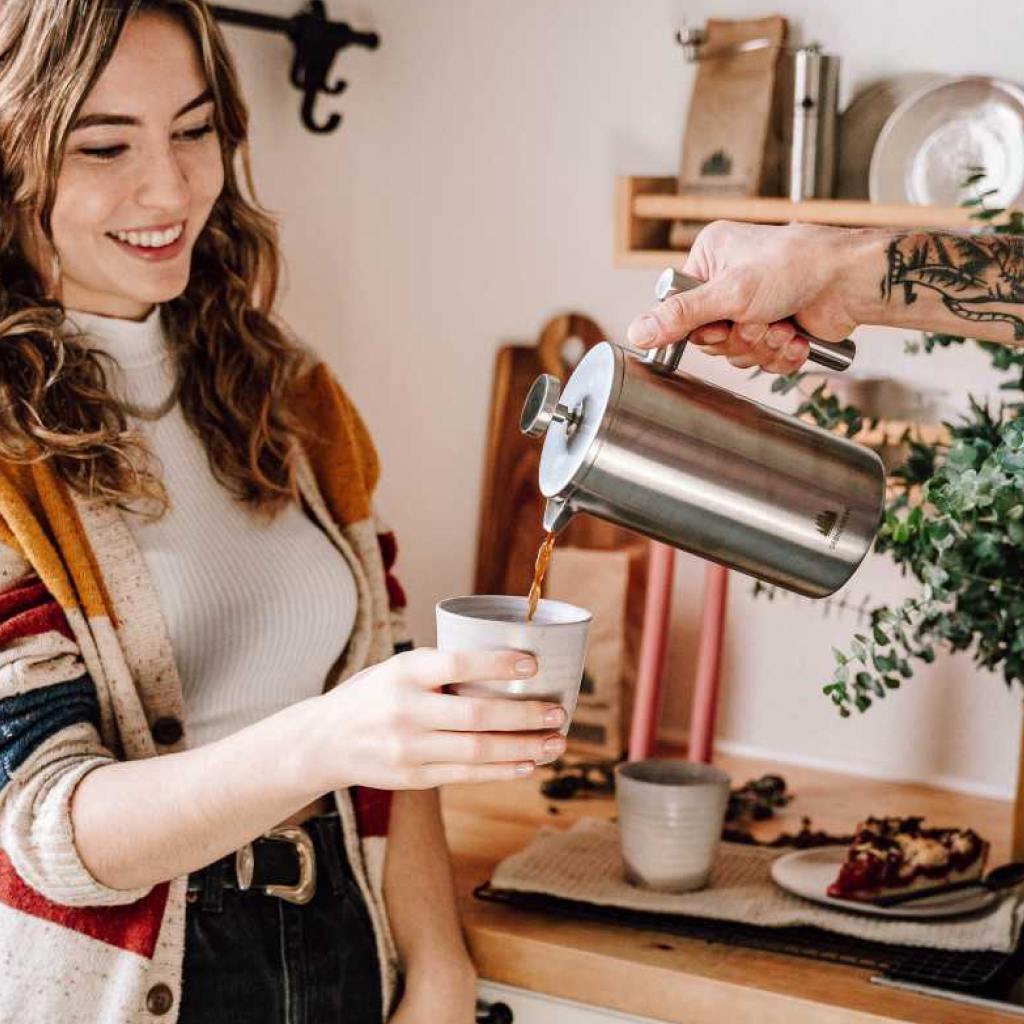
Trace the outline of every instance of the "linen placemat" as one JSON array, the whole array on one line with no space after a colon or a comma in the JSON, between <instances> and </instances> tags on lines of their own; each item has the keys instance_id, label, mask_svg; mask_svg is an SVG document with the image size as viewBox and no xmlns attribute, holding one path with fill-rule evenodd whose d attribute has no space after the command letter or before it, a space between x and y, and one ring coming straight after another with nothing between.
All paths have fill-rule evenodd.
<instances>
[{"instance_id":1,"label":"linen placemat","mask_svg":"<svg viewBox=\"0 0 1024 1024\"><path fill-rule=\"evenodd\" d=\"M643 911L740 922L761 927L810 926L874 942L955 950L1012 951L1016 946L1024 917L1020 892L1014 891L989 908L964 917L925 921L874 917L821 906L783 891L770 878L771 861L789 851L722 842L709 887L696 892L672 894L637 888L624 879L617 824L602 819L584 818L569 830L541 829L527 848L504 859L495 869L490 886L499 890L538 893L580 902Z\"/></svg>"}]
</instances>

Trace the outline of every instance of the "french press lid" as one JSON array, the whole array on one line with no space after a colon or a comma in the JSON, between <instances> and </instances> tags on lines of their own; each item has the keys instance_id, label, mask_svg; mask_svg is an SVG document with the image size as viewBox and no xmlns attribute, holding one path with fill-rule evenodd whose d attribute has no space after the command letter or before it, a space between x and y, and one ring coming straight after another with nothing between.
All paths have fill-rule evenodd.
<instances>
[{"instance_id":1,"label":"french press lid","mask_svg":"<svg viewBox=\"0 0 1024 1024\"><path fill-rule=\"evenodd\" d=\"M540 460L539 475L540 490L544 497L567 499L572 489L583 479L597 455L607 431L606 415L610 409L613 417L622 383L622 354L607 342L602 342L589 350L580 361L562 390L560 380L551 375L544 374L534 382L523 408L520 425L522 432L537 437L546 434Z\"/></svg>"}]
</instances>

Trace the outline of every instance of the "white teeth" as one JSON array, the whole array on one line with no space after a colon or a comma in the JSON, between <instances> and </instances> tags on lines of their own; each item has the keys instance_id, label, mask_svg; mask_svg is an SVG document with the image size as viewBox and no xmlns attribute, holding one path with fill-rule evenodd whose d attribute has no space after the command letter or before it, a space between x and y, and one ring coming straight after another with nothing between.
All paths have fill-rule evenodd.
<instances>
[{"instance_id":1,"label":"white teeth","mask_svg":"<svg viewBox=\"0 0 1024 1024\"><path fill-rule=\"evenodd\" d=\"M184 229L184 223L163 231L119 231L113 233L116 238L136 247L155 248L164 247L173 243L180 237Z\"/></svg>"}]
</instances>

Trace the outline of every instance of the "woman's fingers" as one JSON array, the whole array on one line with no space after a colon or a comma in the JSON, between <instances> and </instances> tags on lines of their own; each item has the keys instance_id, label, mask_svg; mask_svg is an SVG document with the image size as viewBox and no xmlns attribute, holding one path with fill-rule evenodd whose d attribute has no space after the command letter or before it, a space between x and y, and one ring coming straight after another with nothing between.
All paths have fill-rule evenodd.
<instances>
[{"instance_id":1,"label":"woman's fingers","mask_svg":"<svg viewBox=\"0 0 1024 1024\"><path fill-rule=\"evenodd\" d=\"M425 764L416 774L414 785L420 788L435 788L451 784L505 781L531 775L537 768L533 761L478 765L443 763Z\"/></svg>"},{"instance_id":2,"label":"woman's fingers","mask_svg":"<svg viewBox=\"0 0 1024 1024\"><path fill-rule=\"evenodd\" d=\"M406 763L418 765L438 763L487 764L551 760L563 753L567 742L562 735L554 732L540 733L494 733L426 731L408 739L403 753Z\"/></svg>"},{"instance_id":3,"label":"woman's fingers","mask_svg":"<svg viewBox=\"0 0 1024 1024\"><path fill-rule=\"evenodd\" d=\"M471 732L525 732L557 729L565 724L566 714L562 706L545 701L525 700L500 697L478 697L449 694L429 693L416 700L414 713L417 726L424 728Z\"/></svg>"},{"instance_id":4,"label":"woman's fingers","mask_svg":"<svg viewBox=\"0 0 1024 1024\"><path fill-rule=\"evenodd\" d=\"M432 648L422 648L397 655L387 663L404 678L425 689L433 690L450 683L529 678L537 672L536 659L530 654L513 651L442 651Z\"/></svg>"}]
</instances>

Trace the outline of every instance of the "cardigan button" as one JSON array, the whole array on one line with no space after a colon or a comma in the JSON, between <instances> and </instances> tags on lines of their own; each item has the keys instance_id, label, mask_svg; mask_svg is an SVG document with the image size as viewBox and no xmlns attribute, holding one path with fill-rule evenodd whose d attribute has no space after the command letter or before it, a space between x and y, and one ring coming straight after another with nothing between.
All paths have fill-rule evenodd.
<instances>
[{"instance_id":1,"label":"cardigan button","mask_svg":"<svg viewBox=\"0 0 1024 1024\"><path fill-rule=\"evenodd\" d=\"M146 1003L148 1011L154 1015L159 1016L165 1015L171 1008L173 1004L173 995L170 988L166 984L160 983L151 988L148 993Z\"/></svg>"},{"instance_id":2,"label":"cardigan button","mask_svg":"<svg viewBox=\"0 0 1024 1024\"><path fill-rule=\"evenodd\" d=\"M176 717L163 717L156 720L152 728L153 737L160 745L173 745L179 742L183 735L183 728L181 722Z\"/></svg>"}]
</instances>

